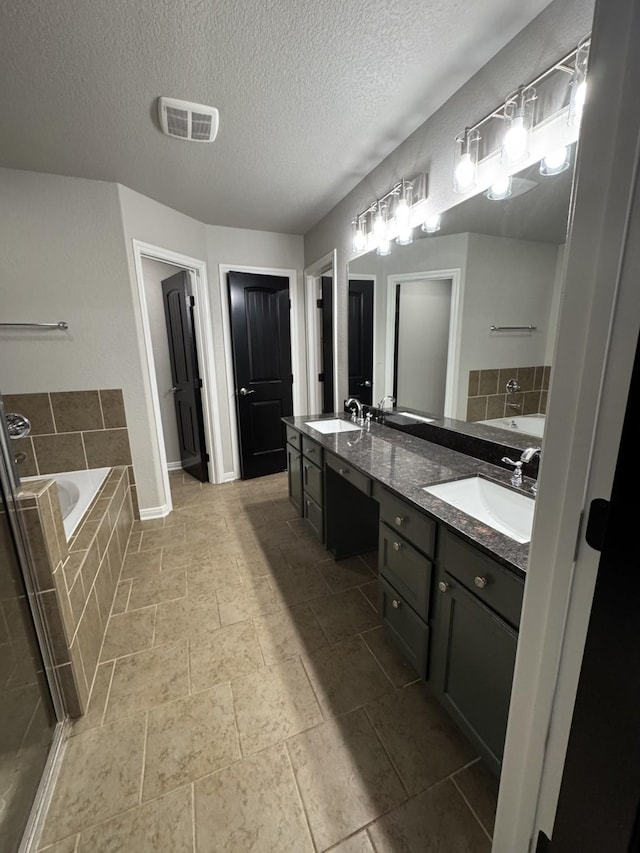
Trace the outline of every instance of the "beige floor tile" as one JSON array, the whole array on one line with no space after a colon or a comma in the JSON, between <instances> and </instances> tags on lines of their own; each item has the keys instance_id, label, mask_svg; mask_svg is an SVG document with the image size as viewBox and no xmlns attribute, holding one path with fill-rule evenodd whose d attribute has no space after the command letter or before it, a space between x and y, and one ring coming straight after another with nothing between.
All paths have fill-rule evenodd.
<instances>
[{"instance_id":1,"label":"beige floor tile","mask_svg":"<svg viewBox=\"0 0 640 853\"><path fill-rule=\"evenodd\" d=\"M271 572L271 584L275 594L282 607L289 607L327 595L329 588L317 567L311 566L303 566L295 567L281 566Z\"/></svg>"},{"instance_id":2,"label":"beige floor tile","mask_svg":"<svg viewBox=\"0 0 640 853\"><path fill-rule=\"evenodd\" d=\"M451 782L447 780L414 798L374 823L368 830L377 853L464 853L489 853L491 844L478 823Z\"/></svg>"},{"instance_id":3,"label":"beige floor tile","mask_svg":"<svg viewBox=\"0 0 640 853\"><path fill-rule=\"evenodd\" d=\"M174 546L186 542L186 533L184 524L177 524L160 529L143 532L139 551L161 548L165 546Z\"/></svg>"},{"instance_id":4,"label":"beige floor tile","mask_svg":"<svg viewBox=\"0 0 640 853\"><path fill-rule=\"evenodd\" d=\"M110 688L114 665L113 660L98 665L87 711L84 715L72 721L71 735L75 736L91 729L101 726Z\"/></svg>"},{"instance_id":5,"label":"beige floor tile","mask_svg":"<svg viewBox=\"0 0 640 853\"><path fill-rule=\"evenodd\" d=\"M116 660L105 720L111 721L179 698L189 693L187 640L161 646L126 657Z\"/></svg>"},{"instance_id":6,"label":"beige floor tile","mask_svg":"<svg viewBox=\"0 0 640 853\"><path fill-rule=\"evenodd\" d=\"M162 566L162 570L184 568L191 564L211 559L212 555L212 549L207 541L194 543L163 547Z\"/></svg>"},{"instance_id":7,"label":"beige floor tile","mask_svg":"<svg viewBox=\"0 0 640 853\"><path fill-rule=\"evenodd\" d=\"M313 853L313 847L297 792L290 764L283 746L278 745L195 783L196 853L289 853Z\"/></svg>"},{"instance_id":8,"label":"beige floor tile","mask_svg":"<svg viewBox=\"0 0 640 853\"><path fill-rule=\"evenodd\" d=\"M157 605L154 645L158 645L179 640L185 638L206 636L220 626L217 601L215 596L207 598L183 598Z\"/></svg>"},{"instance_id":9,"label":"beige floor tile","mask_svg":"<svg viewBox=\"0 0 640 853\"><path fill-rule=\"evenodd\" d=\"M228 625L278 610L280 605L267 578L261 578L250 584L236 584L220 587L217 592L220 620L222 625Z\"/></svg>"},{"instance_id":10,"label":"beige floor tile","mask_svg":"<svg viewBox=\"0 0 640 853\"><path fill-rule=\"evenodd\" d=\"M454 774L453 781L469 804L482 824L485 830L489 835L493 835L499 786L499 779L492 774L483 761L480 760Z\"/></svg>"},{"instance_id":11,"label":"beige floor tile","mask_svg":"<svg viewBox=\"0 0 640 853\"><path fill-rule=\"evenodd\" d=\"M190 786L170 793L158 799L113 818L81 834L77 853L193 853L192 791Z\"/></svg>"},{"instance_id":12,"label":"beige floor tile","mask_svg":"<svg viewBox=\"0 0 640 853\"><path fill-rule=\"evenodd\" d=\"M109 620L104 640L101 656L101 660L105 661L131 654L151 647L153 642L155 615L155 607L148 607L124 613L112 615Z\"/></svg>"},{"instance_id":13,"label":"beige floor tile","mask_svg":"<svg viewBox=\"0 0 640 853\"><path fill-rule=\"evenodd\" d=\"M223 684L211 689L195 694L151 710L148 716L148 722L143 789L143 801L151 799L228 766L241 757L234 715L233 702L229 684Z\"/></svg>"},{"instance_id":14,"label":"beige floor tile","mask_svg":"<svg viewBox=\"0 0 640 853\"><path fill-rule=\"evenodd\" d=\"M200 638L198 642L192 642L189 649L192 692L196 692L247 674L264 665L253 622L248 620L215 630L206 638Z\"/></svg>"},{"instance_id":15,"label":"beige floor tile","mask_svg":"<svg viewBox=\"0 0 640 853\"><path fill-rule=\"evenodd\" d=\"M70 837L45 848L40 847L38 851L46 851L46 853L76 853L76 843L78 836L74 835Z\"/></svg>"},{"instance_id":16,"label":"beige floor tile","mask_svg":"<svg viewBox=\"0 0 640 853\"><path fill-rule=\"evenodd\" d=\"M217 589L222 586L243 583L234 558L212 559L204 561L200 561L190 564L187 568L187 589L189 597L209 596L213 595Z\"/></svg>"},{"instance_id":17,"label":"beige floor tile","mask_svg":"<svg viewBox=\"0 0 640 853\"><path fill-rule=\"evenodd\" d=\"M236 558L236 563L242 579L245 582L251 583L260 578L270 575L272 571L272 563L265 556L260 556L254 559Z\"/></svg>"},{"instance_id":18,"label":"beige floor tile","mask_svg":"<svg viewBox=\"0 0 640 853\"><path fill-rule=\"evenodd\" d=\"M414 795L440 781L473 760L476 754L452 720L430 694L424 682L418 682L377 700L367 705L366 712L384 744L410 794Z\"/></svg>"},{"instance_id":19,"label":"beige floor tile","mask_svg":"<svg viewBox=\"0 0 640 853\"><path fill-rule=\"evenodd\" d=\"M419 679L419 675L406 660L397 648L393 640L387 633L385 627L381 625L362 634L363 639L395 687L400 688Z\"/></svg>"},{"instance_id":20,"label":"beige floor tile","mask_svg":"<svg viewBox=\"0 0 640 853\"><path fill-rule=\"evenodd\" d=\"M126 553L129 554L134 553L139 551L142 538L142 532L131 532L127 544Z\"/></svg>"},{"instance_id":21,"label":"beige floor tile","mask_svg":"<svg viewBox=\"0 0 640 853\"><path fill-rule=\"evenodd\" d=\"M331 853L375 853L374 849L368 836L366 830L364 830L352 836L331 849Z\"/></svg>"},{"instance_id":22,"label":"beige floor tile","mask_svg":"<svg viewBox=\"0 0 640 853\"><path fill-rule=\"evenodd\" d=\"M163 571L152 577L133 578L127 611L130 611L184 597L187 591L186 582L186 569L177 569L173 571Z\"/></svg>"},{"instance_id":23,"label":"beige floor tile","mask_svg":"<svg viewBox=\"0 0 640 853\"><path fill-rule=\"evenodd\" d=\"M64 838L138 804L142 769L145 724L144 715L138 715L85 733L69 739L40 842L42 846Z\"/></svg>"},{"instance_id":24,"label":"beige floor tile","mask_svg":"<svg viewBox=\"0 0 640 853\"><path fill-rule=\"evenodd\" d=\"M331 643L336 643L344 639L372 628L380 623L377 615L358 588L347 591L326 596L312 601L311 606L322 628Z\"/></svg>"},{"instance_id":25,"label":"beige floor tile","mask_svg":"<svg viewBox=\"0 0 640 853\"><path fill-rule=\"evenodd\" d=\"M379 586L377 580L370 583L366 583L359 587L360 590L377 612L378 609L378 600Z\"/></svg>"},{"instance_id":26,"label":"beige floor tile","mask_svg":"<svg viewBox=\"0 0 640 853\"><path fill-rule=\"evenodd\" d=\"M322 720L322 714L306 673L299 658L294 658L278 664L262 668L242 678L233 681L231 685L238 728L243 754L249 755L281 741L315 725Z\"/></svg>"},{"instance_id":27,"label":"beige floor tile","mask_svg":"<svg viewBox=\"0 0 640 853\"><path fill-rule=\"evenodd\" d=\"M129 598L132 584L132 580L130 578L119 583L117 587L112 606L112 614L121 613L125 612Z\"/></svg>"},{"instance_id":28,"label":"beige floor tile","mask_svg":"<svg viewBox=\"0 0 640 853\"><path fill-rule=\"evenodd\" d=\"M338 592L362 585L374 580L374 575L364 561L357 557L353 557L337 561L333 560L327 560L317 565L332 592Z\"/></svg>"},{"instance_id":29,"label":"beige floor tile","mask_svg":"<svg viewBox=\"0 0 640 853\"><path fill-rule=\"evenodd\" d=\"M335 720L330 720L291 739L287 745L317 850L323 850L345 838L406 799L406 795L400 781L364 712L358 710Z\"/></svg>"},{"instance_id":30,"label":"beige floor tile","mask_svg":"<svg viewBox=\"0 0 640 853\"><path fill-rule=\"evenodd\" d=\"M393 687L366 645L360 637L351 637L331 647L321 649L304 658L304 663L325 716L334 716L344 713L369 702L383 694L391 691Z\"/></svg>"},{"instance_id":31,"label":"beige floor tile","mask_svg":"<svg viewBox=\"0 0 640 853\"><path fill-rule=\"evenodd\" d=\"M305 603L262 617L257 617L254 621L263 655L267 665L301 654L308 654L327 645L327 640L309 604Z\"/></svg>"},{"instance_id":32,"label":"beige floor tile","mask_svg":"<svg viewBox=\"0 0 640 853\"><path fill-rule=\"evenodd\" d=\"M137 577L144 577L157 574L161 567L162 549L160 548L126 555L122 569L121 580Z\"/></svg>"},{"instance_id":33,"label":"beige floor tile","mask_svg":"<svg viewBox=\"0 0 640 853\"><path fill-rule=\"evenodd\" d=\"M327 559L328 552L325 549L317 540L311 539L306 539L302 542L299 538L296 542L281 546L281 551L287 563L293 567L297 567L315 565Z\"/></svg>"}]
</instances>

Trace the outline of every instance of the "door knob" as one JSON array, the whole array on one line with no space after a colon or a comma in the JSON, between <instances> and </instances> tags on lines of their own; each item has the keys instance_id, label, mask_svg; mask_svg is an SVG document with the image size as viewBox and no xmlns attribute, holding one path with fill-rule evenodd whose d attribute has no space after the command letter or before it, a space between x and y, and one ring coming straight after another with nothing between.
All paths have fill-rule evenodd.
<instances>
[{"instance_id":1,"label":"door knob","mask_svg":"<svg viewBox=\"0 0 640 853\"><path fill-rule=\"evenodd\" d=\"M256 393L255 392L255 388L254 390L250 390L244 387L240 388L239 392L241 396L245 396Z\"/></svg>"},{"instance_id":2,"label":"door knob","mask_svg":"<svg viewBox=\"0 0 640 853\"><path fill-rule=\"evenodd\" d=\"M169 389L169 392L173 392L174 393L178 391L179 390L177 386L174 386Z\"/></svg>"},{"instance_id":3,"label":"door knob","mask_svg":"<svg viewBox=\"0 0 640 853\"><path fill-rule=\"evenodd\" d=\"M363 384L364 387L371 387L372 384L370 380L365 380Z\"/></svg>"},{"instance_id":4,"label":"door knob","mask_svg":"<svg viewBox=\"0 0 640 853\"><path fill-rule=\"evenodd\" d=\"M31 424L28 418L18 413L7 413L5 417L9 435L11 439L17 439L25 437L29 435L31 431Z\"/></svg>"}]
</instances>

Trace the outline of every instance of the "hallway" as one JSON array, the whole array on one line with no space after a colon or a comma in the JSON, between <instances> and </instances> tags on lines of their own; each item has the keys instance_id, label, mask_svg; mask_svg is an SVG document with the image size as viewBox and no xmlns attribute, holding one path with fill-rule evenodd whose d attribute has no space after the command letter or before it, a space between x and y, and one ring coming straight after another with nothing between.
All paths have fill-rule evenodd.
<instances>
[{"instance_id":1,"label":"hallway","mask_svg":"<svg viewBox=\"0 0 640 853\"><path fill-rule=\"evenodd\" d=\"M88 714L75 722L39 848L54 853L246 853L312 853L331 849L343 853L459 853L489 853L498 787L464 738L385 637L376 613L376 553L336 563L308 533L288 501L286 474L217 486L203 485L178 471L171 476L174 511L166 520L135 522L102 650Z\"/></svg>"}]
</instances>

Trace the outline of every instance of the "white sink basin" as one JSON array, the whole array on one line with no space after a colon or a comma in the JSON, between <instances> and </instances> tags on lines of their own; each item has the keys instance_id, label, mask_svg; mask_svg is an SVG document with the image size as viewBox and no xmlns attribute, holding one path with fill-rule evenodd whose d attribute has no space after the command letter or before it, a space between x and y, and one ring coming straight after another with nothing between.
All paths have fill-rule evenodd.
<instances>
[{"instance_id":1,"label":"white sink basin","mask_svg":"<svg viewBox=\"0 0 640 853\"><path fill-rule=\"evenodd\" d=\"M321 433L326 434L341 432L347 432L360 430L361 427L347 421L339 419L326 419L317 421L305 422L305 425L309 426Z\"/></svg>"},{"instance_id":2,"label":"white sink basin","mask_svg":"<svg viewBox=\"0 0 640 853\"><path fill-rule=\"evenodd\" d=\"M428 487L424 487L424 491L441 499L496 530L521 543L530 542L535 504L534 499L489 480L476 476Z\"/></svg>"}]
</instances>

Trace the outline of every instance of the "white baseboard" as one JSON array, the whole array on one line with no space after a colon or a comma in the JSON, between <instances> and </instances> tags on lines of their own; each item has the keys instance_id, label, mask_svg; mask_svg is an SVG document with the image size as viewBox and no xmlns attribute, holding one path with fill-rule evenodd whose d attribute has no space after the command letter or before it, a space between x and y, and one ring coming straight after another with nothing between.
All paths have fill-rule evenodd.
<instances>
[{"instance_id":1,"label":"white baseboard","mask_svg":"<svg viewBox=\"0 0 640 853\"><path fill-rule=\"evenodd\" d=\"M155 507L143 508L140 509L140 520L148 520L152 519L163 518L170 514L171 510L168 504Z\"/></svg>"},{"instance_id":2,"label":"white baseboard","mask_svg":"<svg viewBox=\"0 0 640 853\"><path fill-rule=\"evenodd\" d=\"M167 465L167 470L170 471L181 470L182 468L182 464L181 460L176 462L168 462Z\"/></svg>"},{"instance_id":3,"label":"white baseboard","mask_svg":"<svg viewBox=\"0 0 640 853\"><path fill-rule=\"evenodd\" d=\"M235 472L230 472L223 475L223 480L221 481L225 483L229 482L232 482L238 479L239 479Z\"/></svg>"}]
</instances>

